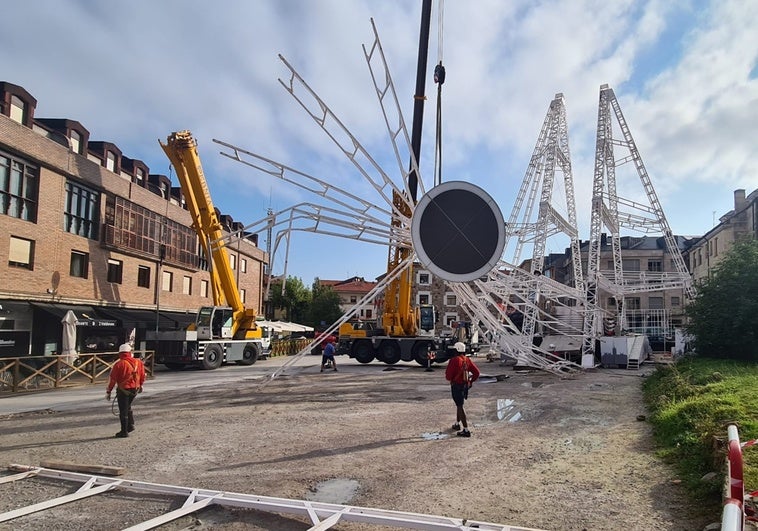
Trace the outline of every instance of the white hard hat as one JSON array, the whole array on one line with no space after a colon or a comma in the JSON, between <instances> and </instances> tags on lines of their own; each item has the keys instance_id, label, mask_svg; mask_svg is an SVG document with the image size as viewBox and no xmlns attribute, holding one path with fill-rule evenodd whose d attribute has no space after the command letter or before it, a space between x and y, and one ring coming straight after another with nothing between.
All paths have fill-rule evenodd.
<instances>
[{"instance_id":1,"label":"white hard hat","mask_svg":"<svg viewBox=\"0 0 758 531\"><path fill-rule=\"evenodd\" d=\"M456 351L460 353L464 353L466 350L466 345L462 342L456 342L453 346L453 347Z\"/></svg>"},{"instance_id":2,"label":"white hard hat","mask_svg":"<svg viewBox=\"0 0 758 531\"><path fill-rule=\"evenodd\" d=\"M132 348L130 344L129 343L125 343L119 346L119 352L131 352L132 350Z\"/></svg>"}]
</instances>

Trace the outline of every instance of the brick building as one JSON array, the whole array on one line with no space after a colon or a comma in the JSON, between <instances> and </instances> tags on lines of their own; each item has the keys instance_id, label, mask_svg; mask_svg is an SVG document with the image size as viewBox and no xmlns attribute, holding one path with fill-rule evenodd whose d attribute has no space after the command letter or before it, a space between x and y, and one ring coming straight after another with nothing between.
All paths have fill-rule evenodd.
<instances>
[{"instance_id":1,"label":"brick building","mask_svg":"<svg viewBox=\"0 0 758 531\"><path fill-rule=\"evenodd\" d=\"M734 209L720 217L719 223L704 235L696 240L685 257L689 265L695 284L709 277L714 267L716 267L726 252L733 246L736 241L747 238L758 238L758 190L754 190L747 198L744 189L734 190Z\"/></svg>"},{"instance_id":2,"label":"brick building","mask_svg":"<svg viewBox=\"0 0 758 531\"><path fill-rule=\"evenodd\" d=\"M142 161L126 157L114 143L90 140L90 132L76 120L35 118L36 99L22 87L0 81L0 356L45 355L61 351L61 318L70 309L77 315L77 348L78 352L112 351L133 332L138 343L146 330L183 328L192 321L199 306L213 304L206 263L178 188L165 175L152 175ZM261 311L263 272L269 256L257 246L257 235L247 235L227 247L243 301L249 307ZM240 232L243 225L222 214L221 222L229 233Z\"/></svg>"},{"instance_id":3,"label":"brick building","mask_svg":"<svg viewBox=\"0 0 758 531\"><path fill-rule=\"evenodd\" d=\"M356 276L343 280L317 280L321 286L328 286L332 288L334 292L338 294L340 299L340 310L344 313L352 308L367 294L376 286L377 282L366 281L363 277ZM374 321L377 317L379 313L378 306L379 301L377 300L361 305L358 309L355 318L361 320Z\"/></svg>"}]
</instances>

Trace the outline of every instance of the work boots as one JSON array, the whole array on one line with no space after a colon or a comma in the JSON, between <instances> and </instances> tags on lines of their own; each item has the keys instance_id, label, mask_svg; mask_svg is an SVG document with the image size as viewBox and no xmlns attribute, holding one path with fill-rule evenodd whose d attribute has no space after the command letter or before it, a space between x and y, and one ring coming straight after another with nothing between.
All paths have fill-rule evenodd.
<instances>
[{"instance_id":1,"label":"work boots","mask_svg":"<svg viewBox=\"0 0 758 531\"><path fill-rule=\"evenodd\" d=\"M129 417L124 415L125 416L120 416L121 431L115 434L115 437L119 438L123 438L128 437L128 432L130 431L128 428Z\"/></svg>"}]
</instances>

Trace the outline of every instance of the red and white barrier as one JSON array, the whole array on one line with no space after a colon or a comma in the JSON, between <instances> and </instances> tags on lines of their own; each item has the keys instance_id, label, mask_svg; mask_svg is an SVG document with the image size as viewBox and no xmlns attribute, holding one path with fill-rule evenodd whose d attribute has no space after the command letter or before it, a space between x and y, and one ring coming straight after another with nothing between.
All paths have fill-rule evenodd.
<instances>
[{"instance_id":1,"label":"red and white barrier","mask_svg":"<svg viewBox=\"0 0 758 531\"><path fill-rule=\"evenodd\" d=\"M728 457L727 461L728 475L728 487L722 514L721 531L744 531L746 513L743 504L745 500L744 488L742 447L755 444L755 441L749 441L750 444L740 445L738 431L736 425L729 425L727 430L728 436Z\"/></svg>"},{"instance_id":2,"label":"red and white barrier","mask_svg":"<svg viewBox=\"0 0 758 531\"><path fill-rule=\"evenodd\" d=\"M721 531L742 531L744 526L744 515L741 503L737 500L731 498L726 500L722 514Z\"/></svg>"},{"instance_id":3,"label":"red and white barrier","mask_svg":"<svg viewBox=\"0 0 758 531\"><path fill-rule=\"evenodd\" d=\"M742 448L740 444L737 427L733 425L728 425L728 464L729 486L729 497L736 500L740 501L740 505L744 499L743 463L742 454Z\"/></svg>"}]
</instances>

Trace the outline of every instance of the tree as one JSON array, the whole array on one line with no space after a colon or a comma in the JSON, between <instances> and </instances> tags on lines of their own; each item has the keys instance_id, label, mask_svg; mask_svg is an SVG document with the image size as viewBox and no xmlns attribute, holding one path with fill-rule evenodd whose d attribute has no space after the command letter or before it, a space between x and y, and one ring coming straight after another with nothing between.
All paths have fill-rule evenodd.
<instances>
[{"instance_id":1,"label":"tree","mask_svg":"<svg viewBox=\"0 0 758 531\"><path fill-rule=\"evenodd\" d=\"M307 324L311 325L315 328L322 328L323 324L330 325L337 321L341 317L343 313L340 307L340 297L331 286L322 286L317 279L313 282L312 291L312 295Z\"/></svg>"},{"instance_id":2,"label":"tree","mask_svg":"<svg viewBox=\"0 0 758 531\"><path fill-rule=\"evenodd\" d=\"M752 239L736 243L726 254L707 280L699 287L695 300L686 308L689 319L687 331L695 337L695 346L698 354L709 357L758 361L758 240Z\"/></svg>"},{"instance_id":3,"label":"tree","mask_svg":"<svg viewBox=\"0 0 758 531\"><path fill-rule=\"evenodd\" d=\"M282 291L282 280L271 283L271 299L273 307L285 310L286 320L298 322L302 321L306 316L311 297L310 291L304 284L302 280L296 277L288 277L284 287L284 294Z\"/></svg>"}]
</instances>

